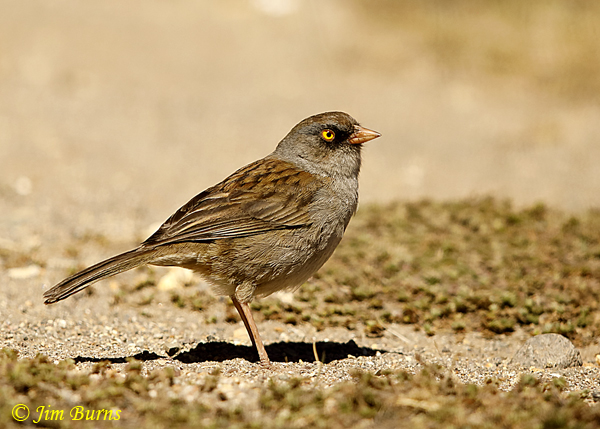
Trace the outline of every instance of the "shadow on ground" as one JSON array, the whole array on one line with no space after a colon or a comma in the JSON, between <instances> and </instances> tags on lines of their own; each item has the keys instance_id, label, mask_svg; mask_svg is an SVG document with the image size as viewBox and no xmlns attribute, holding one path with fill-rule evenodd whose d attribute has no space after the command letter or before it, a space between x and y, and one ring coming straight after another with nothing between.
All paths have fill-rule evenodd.
<instances>
[{"instance_id":1,"label":"shadow on ground","mask_svg":"<svg viewBox=\"0 0 600 429\"><path fill-rule=\"evenodd\" d=\"M129 357L118 357L114 358L104 357L92 357L80 356L73 358L74 362L77 363L92 362L94 363L107 361L113 364L126 363L130 357L142 361L147 361L159 359L165 357L152 352L145 351Z\"/></svg>"},{"instance_id":2,"label":"shadow on ground","mask_svg":"<svg viewBox=\"0 0 600 429\"><path fill-rule=\"evenodd\" d=\"M184 363L189 363L211 361L222 361L238 357L254 362L258 361L258 356L254 348L249 346L234 345L226 342L199 343L194 349L181 353L173 358ZM272 361L283 362L297 362L301 360L311 362L315 360L315 355L312 343L300 342L279 342L264 346ZM346 358L350 355L355 356L374 356L378 350L359 346L352 340L346 343L320 342L315 343L317 355L322 362L327 363Z\"/></svg>"},{"instance_id":3,"label":"shadow on ground","mask_svg":"<svg viewBox=\"0 0 600 429\"><path fill-rule=\"evenodd\" d=\"M378 351L383 353L383 350L376 350L366 347L360 347L351 339L347 343L325 342L310 343L300 342L281 342L270 344L265 347L271 360L278 362L297 362L301 361L310 362L315 360L315 349L320 361L327 363L347 358L349 354L356 357L363 356L375 356ZM210 361L220 362L236 358L242 358L255 363L259 360L254 347L233 344L226 342L209 342L207 343L200 343L193 349L177 354L178 349L174 348L166 351L172 358L183 363L194 363ZM79 357L74 358L75 363L108 361L112 363L126 363L128 357L107 358L97 357ZM135 360L147 361L166 358L153 352L145 351L131 356Z\"/></svg>"}]
</instances>

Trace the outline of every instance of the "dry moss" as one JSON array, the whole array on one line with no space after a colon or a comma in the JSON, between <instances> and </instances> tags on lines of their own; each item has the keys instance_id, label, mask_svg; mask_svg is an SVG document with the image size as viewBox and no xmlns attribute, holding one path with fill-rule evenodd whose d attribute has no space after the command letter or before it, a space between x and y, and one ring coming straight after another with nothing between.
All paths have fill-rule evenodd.
<instances>
[{"instance_id":1,"label":"dry moss","mask_svg":"<svg viewBox=\"0 0 600 429\"><path fill-rule=\"evenodd\" d=\"M53 363L43 356L18 360L16 351L4 349L0 353L0 426L17 427L11 413L15 404L25 404L33 411L27 423L40 416L35 410L41 406L58 413L78 406L95 412L95 420L77 421L67 414L61 418L47 418L40 422L43 426L63 428L85 426L94 427L152 427L211 427L270 428L288 426L301 428L398 427L398 422L417 428L446 427L480 428L495 427L529 428L533 427L554 428L563 427L592 428L600 424L600 407L585 404L586 392L564 394L565 380L560 378L547 382L542 382L530 374L523 375L517 386L510 393L498 389L499 381L490 379L482 386L458 384L452 376L436 366L427 366L416 376L405 372L381 371L376 374L355 371L352 381L342 382L329 389L318 388L310 379L294 378L287 381L270 381L260 387L256 400L247 402L243 409L229 403L226 397L218 393L220 374L218 370L206 376L194 399L184 401L179 393L182 383L176 371L169 367L142 376L142 362L131 360L123 374L117 374L106 361L99 363L91 370L78 371L71 360ZM111 411L119 410L119 422L103 418Z\"/></svg>"},{"instance_id":2,"label":"dry moss","mask_svg":"<svg viewBox=\"0 0 600 429\"><path fill-rule=\"evenodd\" d=\"M415 324L419 326L429 324L432 330L451 328L457 330L473 329L496 333L512 332L517 324L534 332L557 332L586 345L598 334L599 322L597 315L600 274L600 213L593 211L574 217L541 205L515 210L510 203L488 198L447 203L421 202L383 206L370 206L360 211L342 244L332 259L319 273L312 287L337 296L355 309L355 313L366 325L371 320ZM328 306L319 302L317 297L308 298L318 309Z\"/></svg>"},{"instance_id":3,"label":"dry moss","mask_svg":"<svg viewBox=\"0 0 600 429\"><path fill-rule=\"evenodd\" d=\"M294 301L288 304L274 297L254 301L252 305L257 320L276 320L290 324L310 323L319 330L328 327L345 327L352 330L361 328L369 336L382 335L388 323L410 324L430 334L443 330L462 332L476 330L492 335L512 332L518 325L534 334L553 332L563 334L579 345L587 345L600 334L600 212L594 210L575 216L540 205L516 209L509 202L484 198L444 203L427 201L363 206L352 221L344 239L328 263L294 294ZM203 311L207 319L223 313L213 297L190 288L173 294L171 300L175 306ZM239 321L230 304L225 311L227 322Z\"/></svg>"}]
</instances>

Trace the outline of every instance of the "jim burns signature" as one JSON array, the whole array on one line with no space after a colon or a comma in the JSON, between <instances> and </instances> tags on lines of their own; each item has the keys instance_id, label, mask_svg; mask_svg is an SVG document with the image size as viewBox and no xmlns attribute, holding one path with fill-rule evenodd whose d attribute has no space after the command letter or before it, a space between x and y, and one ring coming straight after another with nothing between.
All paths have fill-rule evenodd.
<instances>
[{"instance_id":1,"label":"jim burns signature","mask_svg":"<svg viewBox=\"0 0 600 429\"><path fill-rule=\"evenodd\" d=\"M79 421L86 420L90 421L109 420L120 420L120 416L121 410L114 409L108 410L105 409L95 410L86 409L82 406L75 406L68 411L68 418L73 421ZM41 405L36 408L37 416L32 417L32 423L37 424L41 422L52 421L65 420L65 410L51 409L51 405ZM18 404L13 407L12 414L14 419L21 422L27 420L30 415L30 410L25 404Z\"/></svg>"}]
</instances>

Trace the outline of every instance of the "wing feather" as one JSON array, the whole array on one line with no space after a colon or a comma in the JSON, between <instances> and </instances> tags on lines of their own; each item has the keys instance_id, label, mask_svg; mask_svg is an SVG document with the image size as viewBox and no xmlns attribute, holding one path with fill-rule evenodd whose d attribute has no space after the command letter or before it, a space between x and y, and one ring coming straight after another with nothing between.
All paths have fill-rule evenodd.
<instances>
[{"instance_id":1,"label":"wing feather","mask_svg":"<svg viewBox=\"0 0 600 429\"><path fill-rule=\"evenodd\" d=\"M200 193L183 206L162 225L143 245L154 246L182 242L206 242L229 238L247 237L279 229L299 228L311 224L309 206L319 188L319 181L307 172L296 168L293 164L276 159L267 157L237 171L222 182Z\"/></svg>"}]
</instances>

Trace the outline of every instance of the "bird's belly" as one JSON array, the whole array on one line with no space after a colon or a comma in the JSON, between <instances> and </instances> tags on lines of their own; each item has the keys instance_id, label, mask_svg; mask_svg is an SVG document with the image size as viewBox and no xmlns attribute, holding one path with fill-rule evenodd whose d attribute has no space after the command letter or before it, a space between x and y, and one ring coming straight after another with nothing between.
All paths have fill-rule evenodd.
<instances>
[{"instance_id":1,"label":"bird's belly","mask_svg":"<svg viewBox=\"0 0 600 429\"><path fill-rule=\"evenodd\" d=\"M219 295L231 295L242 288L246 290L246 300L256 296L267 296L277 291L295 289L303 283L327 261L341 240L345 224L333 228L330 224L323 228L313 226L308 230L281 230L242 239L228 240L220 240L210 243L181 243L173 246L162 255L158 254L152 264L166 266L178 266L194 270L213 285L213 291ZM173 252L175 246L177 251Z\"/></svg>"},{"instance_id":2,"label":"bird's belly","mask_svg":"<svg viewBox=\"0 0 600 429\"><path fill-rule=\"evenodd\" d=\"M285 268L271 278L258 283L254 295L258 297L263 297L281 290L294 290L300 286L314 274L330 257L341 240L341 234L330 237L319 250L314 252L308 257L303 258L292 255L286 259L284 264Z\"/></svg>"}]
</instances>

